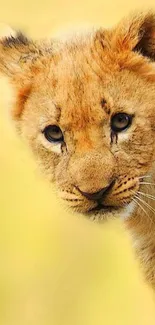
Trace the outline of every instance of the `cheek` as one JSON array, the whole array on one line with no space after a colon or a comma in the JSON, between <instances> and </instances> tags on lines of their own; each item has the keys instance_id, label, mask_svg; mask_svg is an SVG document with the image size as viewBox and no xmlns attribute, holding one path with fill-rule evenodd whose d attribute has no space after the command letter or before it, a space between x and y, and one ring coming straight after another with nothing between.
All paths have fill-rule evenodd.
<instances>
[{"instance_id":1,"label":"cheek","mask_svg":"<svg viewBox=\"0 0 155 325\"><path fill-rule=\"evenodd\" d=\"M33 154L37 164L42 173L47 177L50 182L54 182L55 180L55 175L56 169L60 161L60 156L59 154L54 152L53 148L61 152L61 148L56 146L52 148L51 144L49 142L49 148L46 148L48 147L48 141L44 140L47 142L46 145L46 147L39 141L40 136L32 137L31 138L29 134L29 137L25 137L26 139L27 144Z\"/></svg>"},{"instance_id":2,"label":"cheek","mask_svg":"<svg viewBox=\"0 0 155 325\"><path fill-rule=\"evenodd\" d=\"M55 180L55 176L57 167L59 164L59 158L56 154L46 151L45 148L41 147L40 146L37 150L37 163L39 166L39 167L43 173L48 179L50 182L54 182ZM36 157L36 152L34 152L34 153Z\"/></svg>"},{"instance_id":3,"label":"cheek","mask_svg":"<svg viewBox=\"0 0 155 325\"><path fill-rule=\"evenodd\" d=\"M113 152L117 160L118 166L121 174L122 173L129 173L130 171L135 174L137 174L146 173L149 169L153 161L154 145L154 136L149 128L143 129L145 128L138 128L128 136L126 135L123 142L123 136L120 142L118 137L118 144L117 149L115 146L115 151Z\"/></svg>"},{"instance_id":4,"label":"cheek","mask_svg":"<svg viewBox=\"0 0 155 325\"><path fill-rule=\"evenodd\" d=\"M57 165L55 172L55 180L59 188L65 188L63 187L67 186L67 188L73 183L70 175L68 166L69 166L70 157L68 156L66 156L61 159Z\"/></svg>"},{"instance_id":5,"label":"cheek","mask_svg":"<svg viewBox=\"0 0 155 325\"><path fill-rule=\"evenodd\" d=\"M22 137L34 155L34 157L42 172L47 175L51 182L55 180L55 171L60 160L60 158L62 154L61 144L53 144L46 140L44 136L41 131L41 129L38 124L38 121L37 116L34 116L34 111L33 114L29 114L28 115L29 111L25 111L20 122L19 121L20 132L22 136Z\"/></svg>"},{"instance_id":6,"label":"cheek","mask_svg":"<svg viewBox=\"0 0 155 325\"><path fill-rule=\"evenodd\" d=\"M130 155L131 152L131 154L139 156L145 160L148 161L151 159L152 154L154 150L154 136L152 130L148 127L146 125L146 128L137 128L133 134L130 140L127 144L126 149Z\"/></svg>"}]
</instances>

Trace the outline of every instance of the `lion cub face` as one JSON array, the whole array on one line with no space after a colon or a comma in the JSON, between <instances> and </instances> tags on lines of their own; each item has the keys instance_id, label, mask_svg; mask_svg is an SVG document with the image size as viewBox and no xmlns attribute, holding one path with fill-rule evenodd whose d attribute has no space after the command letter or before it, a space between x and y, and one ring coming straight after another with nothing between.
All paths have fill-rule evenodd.
<instances>
[{"instance_id":1,"label":"lion cub face","mask_svg":"<svg viewBox=\"0 0 155 325\"><path fill-rule=\"evenodd\" d=\"M151 168L154 160L155 86L155 70L153 61L155 56L155 16L149 13L136 15L125 20L112 30L107 31L101 30L67 41L62 41L35 43L20 35L2 40L0 46L0 70L9 76L16 90L16 98L12 112L15 121L19 132L27 141L48 178L55 184L62 199L71 207L80 212L102 218L111 213L122 213L129 211L129 207L133 207L134 197L139 188L141 179Z\"/></svg>"}]
</instances>

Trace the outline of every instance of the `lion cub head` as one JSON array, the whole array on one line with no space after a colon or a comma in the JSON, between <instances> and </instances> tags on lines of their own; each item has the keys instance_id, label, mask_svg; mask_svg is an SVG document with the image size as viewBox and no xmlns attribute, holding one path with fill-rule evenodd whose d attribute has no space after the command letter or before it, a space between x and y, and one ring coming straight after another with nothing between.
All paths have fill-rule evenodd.
<instances>
[{"instance_id":1,"label":"lion cub head","mask_svg":"<svg viewBox=\"0 0 155 325\"><path fill-rule=\"evenodd\" d=\"M68 40L56 40L37 42L33 42L21 34L1 39L0 46L0 71L9 77L15 91L15 101L12 108L12 116L22 137L26 139L34 153L40 165L50 180L54 182L62 199L72 208L89 216L96 215L103 219L108 213L130 213L134 205L134 196L139 188L140 179L150 171L154 162L155 115L155 15L149 12L130 15L111 30L100 29Z\"/></svg>"}]
</instances>

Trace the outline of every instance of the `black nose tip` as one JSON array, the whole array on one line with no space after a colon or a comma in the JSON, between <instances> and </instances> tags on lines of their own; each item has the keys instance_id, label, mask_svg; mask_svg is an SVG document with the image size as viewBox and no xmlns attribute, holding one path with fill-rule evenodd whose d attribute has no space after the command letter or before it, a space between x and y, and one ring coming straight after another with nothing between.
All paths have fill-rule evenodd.
<instances>
[{"instance_id":1,"label":"black nose tip","mask_svg":"<svg viewBox=\"0 0 155 325\"><path fill-rule=\"evenodd\" d=\"M105 193L110 189L113 184L113 181L111 184L106 187L105 187L99 191L94 193L90 193L84 192L79 189L80 193L86 197L87 199L92 200L98 201L98 200L102 199Z\"/></svg>"}]
</instances>

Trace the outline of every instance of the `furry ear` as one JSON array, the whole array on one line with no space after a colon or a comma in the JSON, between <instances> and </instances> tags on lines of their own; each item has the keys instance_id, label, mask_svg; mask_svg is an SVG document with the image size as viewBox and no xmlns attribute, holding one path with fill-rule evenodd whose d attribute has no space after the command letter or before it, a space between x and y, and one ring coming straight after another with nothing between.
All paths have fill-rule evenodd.
<instances>
[{"instance_id":1,"label":"furry ear","mask_svg":"<svg viewBox=\"0 0 155 325\"><path fill-rule=\"evenodd\" d=\"M5 76L9 78L10 83L12 84L15 91L16 91L16 96L15 94L16 101L11 113L13 118L16 120L20 118L24 105L28 98L30 94L32 89L33 81L34 76L40 72L48 63L47 57L50 56L51 58L52 48L51 41L33 41L29 39L20 32L16 32L11 30L11 35L7 36L0 37L0 73Z\"/></svg>"},{"instance_id":2,"label":"furry ear","mask_svg":"<svg viewBox=\"0 0 155 325\"><path fill-rule=\"evenodd\" d=\"M127 17L122 20L117 26L114 32L113 36L113 45L115 49L116 50L120 51L121 50L128 50L140 52L142 55L154 61L155 59L155 13L154 13L150 11L148 12L139 12L133 13Z\"/></svg>"},{"instance_id":3,"label":"furry ear","mask_svg":"<svg viewBox=\"0 0 155 325\"><path fill-rule=\"evenodd\" d=\"M15 104L12 108L11 114L13 118L17 120L22 112L25 103L29 95L31 90L32 78L34 70L33 65L34 62L40 53L39 48L35 44L35 43L30 40L20 32L16 32L11 30L11 35L1 37L0 42L0 73L5 76L7 76L14 87L16 92L15 100L16 98Z\"/></svg>"},{"instance_id":4,"label":"furry ear","mask_svg":"<svg viewBox=\"0 0 155 325\"><path fill-rule=\"evenodd\" d=\"M30 40L20 32L15 32L11 35L7 36L0 39L0 73L9 77L13 80L15 79L16 80L23 75L24 75L24 72L28 71L30 66L36 59L40 53L39 49L35 44L34 42ZM27 74L27 79L28 77L28 72Z\"/></svg>"}]
</instances>

